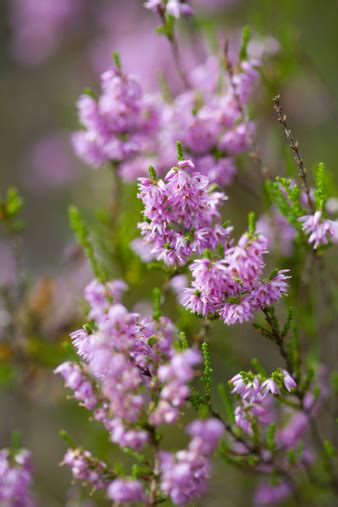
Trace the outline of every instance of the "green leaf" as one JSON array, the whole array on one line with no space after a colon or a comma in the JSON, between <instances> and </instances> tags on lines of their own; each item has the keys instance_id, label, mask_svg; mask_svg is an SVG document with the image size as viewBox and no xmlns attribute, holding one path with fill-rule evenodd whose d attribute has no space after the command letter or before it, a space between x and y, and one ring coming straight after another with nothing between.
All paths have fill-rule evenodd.
<instances>
[{"instance_id":1,"label":"green leaf","mask_svg":"<svg viewBox=\"0 0 338 507\"><path fill-rule=\"evenodd\" d=\"M266 180L265 184L265 188L269 196L271 202L276 206L279 211L295 229L302 233L302 228L298 218L308 213L303 207L300 200L301 193L299 188L290 178L276 178L276 181Z\"/></svg>"},{"instance_id":2,"label":"green leaf","mask_svg":"<svg viewBox=\"0 0 338 507\"><path fill-rule=\"evenodd\" d=\"M94 331L91 325L89 324L91 323L85 323L83 326L83 328L89 336L90 335L93 334Z\"/></svg>"},{"instance_id":3,"label":"green leaf","mask_svg":"<svg viewBox=\"0 0 338 507\"><path fill-rule=\"evenodd\" d=\"M256 231L256 216L254 212L250 212L248 216L248 230L251 235L254 235Z\"/></svg>"},{"instance_id":4,"label":"green leaf","mask_svg":"<svg viewBox=\"0 0 338 507\"><path fill-rule=\"evenodd\" d=\"M124 453L128 456L133 458L139 462L140 463L145 463L146 461L145 456L142 454L128 447L124 447L123 450Z\"/></svg>"},{"instance_id":5,"label":"green leaf","mask_svg":"<svg viewBox=\"0 0 338 507\"><path fill-rule=\"evenodd\" d=\"M279 268L274 268L270 273L268 279L270 281L274 279L277 275L279 271Z\"/></svg>"},{"instance_id":6,"label":"green leaf","mask_svg":"<svg viewBox=\"0 0 338 507\"><path fill-rule=\"evenodd\" d=\"M114 63L117 69L120 70L122 69L122 66L119 54L117 51L114 51L113 53L113 57Z\"/></svg>"},{"instance_id":7,"label":"green leaf","mask_svg":"<svg viewBox=\"0 0 338 507\"><path fill-rule=\"evenodd\" d=\"M20 212L23 206L23 200L15 187L10 187L7 192L6 205L6 210L7 216L12 218L13 217Z\"/></svg>"},{"instance_id":8,"label":"green leaf","mask_svg":"<svg viewBox=\"0 0 338 507\"><path fill-rule=\"evenodd\" d=\"M297 460L296 457L296 453L295 449L291 448L289 448L287 452L289 461L291 465L293 465L295 464Z\"/></svg>"},{"instance_id":9,"label":"green leaf","mask_svg":"<svg viewBox=\"0 0 338 507\"><path fill-rule=\"evenodd\" d=\"M248 26L244 26L242 30L242 44L240 50L239 57L240 61L246 60L247 58L247 52L248 46L250 39L250 29Z\"/></svg>"},{"instance_id":10,"label":"green leaf","mask_svg":"<svg viewBox=\"0 0 338 507\"><path fill-rule=\"evenodd\" d=\"M151 347L157 343L158 339L156 336L151 336L151 337L147 339L147 344Z\"/></svg>"},{"instance_id":11,"label":"green leaf","mask_svg":"<svg viewBox=\"0 0 338 507\"><path fill-rule=\"evenodd\" d=\"M171 14L170 13L166 13L165 26L165 32L168 38L172 38L174 34L175 21L175 17Z\"/></svg>"},{"instance_id":12,"label":"green leaf","mask_svg":"<svg viewBox=\"0 0 338 507\"><path fill-rule=\"evenodd\" d=\"M225 252L224 245L220 244L217 247L217 251L219 255L222 258L220 259L224 259L225 255Z\"/></svg>"},{"instance_id":13,"label":"green leaf","mask_svg":"<svg viewBox=\"0 0 338 507\"><path fill-rule=\"evenodd\" d=\"M190 401L193 407L197 410L199 410L201 406L205 405L205 398L199 393L195 390L193 389L189 398Z\"/></svg>"},{"instance_id":14,"label":"green leaf","mask_svg":"<svg viewBox=\"0 0 338 507\"><path fill-rule=\"evenodd\" d=\"M337 453L333 445L329 440L325 440L324 443L324 449L327 456L332 457L336 456Z\"/></svg>"},{"instance_id":15,"label":"green leaf","mask_svg":"<svg viewBox=\"0 0 338 507\"><path fill-rule=\"evenodd\" d=\"M23 220L18 217L23 207L24 202L22 198L15 187L10 187L7 191L5 199L6 200L0 201L0 221L3 221L5 228L7 234L16 234L20 232L24 229L25 224Z\"/></svg>"},{"instance_id":16,"label":"green leaf","mask_svg":"<svg viewBox=\"0 0 338 507\"><path fill-rule=\"evenodd\" d=\"M94 99L96 99L96 97L94 91L89 87L88 87L84 89L82 93L84 94L82 95L86 95Z\"/></svg>"},{"instance_id":17,"label":"green leaf","mask_svg":"<svg viewBox=\"0 0 338 507\"><path fill-rule=\"evenodd\" d=\"M161 308L161 299L162 297L161 292L159 288L154 288L153 291L153 318L154 320L158 320L161 316L162 315Z\"/></svg>"},{"instance_id":18,"label":"green leaf","mask_svg":"<svg viewBox=\"0 0 338 507\"><path fill-rule=\"evenodd\" d=\"M315 199L316 209L320 211L324 210L328 195L327 194L327 189L326 174L325 167L324 163L320 163L316 170L316 182Z\"/></svg>"},{"instance_id":19,"label":"green leaf","mask_svg":"<svg viewBox=\"0 0 338 507\"><path fill-rule=\"evenodd\" d=\"M91 265L96 278L101 281L106 281L106 276L103 270L100 266L97 260L95 255L94 248L90 240L89 230L82 217L81 216L80 212L76 206L70 206L69 211L69 215L70 225L75 235L78 242L84 250Z\"/></svg>"},{"instance_id":20,"label":"green leaf","mask_svg":"<svg viewBox=\"0 0 338 507\"><path fill-rule=\"evenodd\" d=\"M154 167L150 165L148 169L149 174L152 180L156 181L157 179L157 177L156 172Z\"/></svg>"},{"instance_id":21,"label":"green leaf","mask_svg":"<svg viewBox=\"0 0 338 507\"><path fill-rule=\"evenodd\" d=\"M258 359L254 357L251 361L252 366L256 369L256 371L264 377L264 378L267 377L267 374L264 368Z\"/></svg>"},{"instance_id":22,"label":"green leaf","mask_svg":"<svg viewBox=\"0 0 338 507\"><path fill-rule=\"evenodd\" d=\"M275 308L272 306L270 306L266 308L266 312L267 311L271 321L273 327L279 334L279 323L275 312Z\"/></svg>"},{"instance_id":23,"label":"green leaf","mask_svg":"<svg viewBox=\"0 0 338 507\"><path fill-rule=\"evenodd\" d=\"M182 161L184 160L184 156L182 144L180 141L178 141L176 142L177 152L177 157L178 161Z\"/></svg>"},{"instance_id":24,"label":"green leaf","mask_svg":"<svg viewBox=\"0 0 338 507\"><path fill-rule=\"evenodd\" d=\"M210 400L211 394L213 369L212 369L210 356L207 343L203 342L201 347L202 349L202 353L204 361L204 370L201 379L201 381L204 387L205 395L207 400Z\"/></svg>"},{"instance_id":25,"label":"green leaf","mask_svg":"<svg viewBox=\"0 0 338 507\"><path fill-rule=\"evenodd\" d=\"M62 429L59 432L60 437L65 441L70 448L75 449L77 446L75 442L72 439L66 430Z\"/></svg>"},{"instance_id":26,"label":"green leaf","mask_svg":"<svg viewBox=\"0 0 338 507\"><path fill-rule=\"evenodd\" d=\"M295 310L293 307L289 307L288 312L288 314L285 323L281 332L281 335L283 338L287 336L289 332L290 328L295 316Z\"/></svg>"},{"instance_id":27,"label":"green leaf","mask_svg":"<svg viewBox=\"0 0 338 507\"><path fill-rule=\"evenodd\" d=\"M253 326L262 336L271 340L274 340L273 336L270 330L261 325L257 323L253 323Z\"/></svg>"},{"instance_id":28,"label":"green leaf","mask_svg":"<svg viewBox=\"0 0 338 507\"><path fill-rule=\"evenodd\" d=\"M275 441L276 433L276 424L274 423L270 423L270 424L267 431L267 445L268 449L272 452L274 452L276 448L276 439Z\"/></svg>"},{"instance_id":29,"label":"green leaf","mask_svg":"<svg viewBox=\"0 0 338 507\"><path fill-rule=\"evenodd\" d=\"M186 337L186 335L183 331L181 332L180 333L180 347L182 351L186 350L189 346L188 341Z\"/></svg>"},{"instance_id":30,"label":"green leaf","mask_svg":"<svg viewBox=\"0 0 338 507\"><path fill-rule=\"evenodd\" d=\"M19 431L12 431L11 436L11 449L14 450L19 450L21 447L21 435Z\"/></svg>"},{"instance_id":31,"label":"green leaf","mask_svg":"<svg viewBox=\"0 0 338 507\"><path fill-rule=\"evenodd\" d=\"M174 34L175 21L175 17L173 16L169 13L167 13L163 25L159 26L156 28L156 32L167 37L171 40L173 38Z\"/></svg>"},{"instance_id":32,"label":"green leaf","mask_svg":"<svg viewBox=\"0 0 338 507\"><path fill-rule=\"evenodd\" d=\"M203 257L210 260L212 259L212 253L209 249L205 249L203 253Z\"/></svg>"},{"instance_id":33,"label":"green leaf","mask_svg":"<svg viewBox=\"0 0 338 507\"><path fill-rule=\"evenodd\" d=\"M229 392L227 388L224 384L220 384L216 387L218 387L218 391L224 405L228 420L229 420L230 424L234 424L235 422L235 417L232 399Z\"/></svg>"}]
</instances>

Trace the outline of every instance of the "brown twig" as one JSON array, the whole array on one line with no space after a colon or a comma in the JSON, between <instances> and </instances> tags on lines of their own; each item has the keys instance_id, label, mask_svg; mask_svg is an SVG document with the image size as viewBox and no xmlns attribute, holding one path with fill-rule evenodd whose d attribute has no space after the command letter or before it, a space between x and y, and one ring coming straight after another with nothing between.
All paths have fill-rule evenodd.
<instances>
[{"instance_id":1,"label":"brown twig","mask_svg":"<svg viewBox=\"0 0 338 507\"><path fill-rule=\"evenodd\" d=\"M274 97L273 101L278 120L282 125L290 147L299 170L299 176L302 182L302 185L307 197L308 205L312 213L316 212L315 211L315 207L312 199L311 194L310 188L307 179L307 171L304 164L304 161L300 154L298 141L295 141L292 132L289 127L287 121L287 116L284 112L280 104L280 94Z\"/></svg>"}]
</instances>

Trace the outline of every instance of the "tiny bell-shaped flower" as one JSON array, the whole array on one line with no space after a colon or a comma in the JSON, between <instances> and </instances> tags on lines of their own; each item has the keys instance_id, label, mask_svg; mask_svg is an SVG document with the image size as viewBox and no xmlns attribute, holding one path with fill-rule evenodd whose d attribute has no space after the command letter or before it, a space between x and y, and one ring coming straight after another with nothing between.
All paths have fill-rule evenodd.
<instances>
[{"instance_id":1,"label":"tiny bell-shaped flower","mask_svg":"<svg viewBox=\"0 0 338 507\"><path fill-rule=\"evenodd\" d=\"M297 388L297 385L295 381L291 376L286 370L283 370L284 377L283 378L284 385L286 389L290 392L294 389Z\"/></svg>"}]
</instances>

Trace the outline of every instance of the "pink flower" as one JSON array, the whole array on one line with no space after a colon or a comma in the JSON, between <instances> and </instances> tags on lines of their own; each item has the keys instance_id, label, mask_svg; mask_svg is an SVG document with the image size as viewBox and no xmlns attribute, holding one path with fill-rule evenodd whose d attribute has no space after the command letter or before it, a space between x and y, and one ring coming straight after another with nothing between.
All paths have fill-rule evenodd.
<instances>
[{"instance_id":1,"label":"pink flower","mask_svg":"<svg viewBox=\"0 0 338 507\"><path fill-rule=\"evenodd\" d=\"M286 498L290 496L291 492L291 488L286 482L281 482L275 485L269 484L264 484L260 485L255 494L255 505L269 505L281 502Z\"/></svg>"},{"instance_id":2,"label":"pink flower","mask_svg":"<svg viewBox=\"0 0 338 507\"><path fill-rule=\"evenodd\" d=\"M24 449L17 450L13 449L10 450L4 449L0 451L0 504L4 506L21 507L35 507L36 505L31 492L32 481L32 468L31 453Z\"/></svg>"},{"instance_id":3,"label":"pink flower","mask_svg":"<svg viewBox=\"0 0 338 507\"><path fill-rule=\"evenodd\" d=\"M322 218L322 214L319 210L312 215L306 215L298 219L302 224L302 228L305 233L309 235L309 239L308 240L309 244L313 244L314 249L316 249L321 245L327 245L329 241L336 237L335 232L335 224L333 221Z\"/></svg>"},{"instance_id":4,"label":"pink flower","mask_svg":"<svg viewBox=\"0 0 338 507\"><path fill-rule=\"evenodd\" d=\"M142 483L138 480L126 479L115 479L108 488L108 497L118 504L125 503L141 502L145 502L146 499Z\"/></svg>"},{"instance_id":5,"label":"pink flower","mask_svg":"<svg viewBox=\"0 0 338 507\"><path fill-rule=\"evenodd\" d=\"M262 385L262 389L266 391L264 392L269 392L275 395L279 395L280 393L280 391L276 383L273 379L269 378L270 379L265 380Z\"/></svg>"},{"instance_id":6,"label":"pink flower","mask_svg":"<svg viewBox=\"0 0 338 507\"><path fill-rule=\"evenodd\" d=\"M248 301L243 300L241 303L230 303L226 304L220 312L220 316L224 322L224 323L228 325L241 324L252 319L253 314L253 310L250 305Z\"/></svg>"},{"instance_id":7,"label":"pink flower","mask_svg":"<svg viewBox=\"0 0 338 507\"><path fill-rule=\"evenodd\" d=\"M165 494L169 496L175 505L182 506L200 497L205 491L210 468L209 458L211 454L217 446L224 432L224 427L222 423L215 419L209 419L205 420L196 420L187 427L187 431L192 437L187 449L178 452L174 454L169 452L160 452L158 456L160 461L161 483L161 489Z\"/></svg>"},{"instance_id":8,"label":"pink flower","mask_svg":"<svg viewBox=\"0 0 338 507\"><path fill-rule=\"evenodd\" d=\"M295 381L291 376L286 370L283 370L284 377L283 380L284 384L286 389L290 392L294 389L297 388L297 385Z\"/></svg>"},{"instance_id":9,"label":"pink flower","mask_svg":"<svg viewBox=\"0 0 338 507\"><path fill-rule=\"evenodd\" d=\"M286 269L284 270L280 270L275 277L268 281L260 283L251 293L250 297L252 304L258 308L265 308L276 303L283 295L287 294L288 289L288 285L287 280L291 277L286 275L290 270Z\"/></svg>"},{"instance_id":10,"label":"pink flower","mask_svg":"<svg viewBox=\"0 0 338 507\"><path fill-rule=\"evenodd\" d=\"M194 253L201 253L207 248L215 248L218 244L225 245L231 229L222 227L217 223L220 216L219 207L226 198L222 192L209 192L209 179L194 171L195 165L189 160L181 161L167 173L164 179L157 180L146 178L139 178L139 192L138 197L143 200L145 221L138 225L144 240L152 247L151 252L157 260L162 260L168 265L184 265ZM199 306L198 298L192 297L190 303L187 297L187 304Z\"/></svg>"}]
</instances>

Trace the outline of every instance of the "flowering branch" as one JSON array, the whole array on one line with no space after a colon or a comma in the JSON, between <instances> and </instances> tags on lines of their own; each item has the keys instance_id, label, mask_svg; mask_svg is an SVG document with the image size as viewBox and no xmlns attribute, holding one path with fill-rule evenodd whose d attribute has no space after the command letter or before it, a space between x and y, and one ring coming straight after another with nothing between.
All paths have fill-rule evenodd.
<instances>
[{"instance_id":1,"label":"flowering branch","mask_svg":"<svg viewBox=\"0 0 338 507\"><path fill-rule=\"evenodd\" d=\"M162 26L157 29L158 33L165 35L170 44L177 72L181 79L184 85L187 89L191 86L184 70L183 69L179 49L175 32L175 16L171 13L166 11L165 7L160 4L157 7L157 11L159 15L162 22Z\"/></svg>"},{"instance_id":2,"label":"flowering branch","mask_svg":"<svg viewBox=\"0 0 338 507\"><path fill-rule=\"evenodd\" d=\"M313 411L316 401L316 397L310 405L306 402L307 389L309 387L306 382L302 389L296 387L292 393L297 397L299 404L298 409L302 411L307 418L313 438L321 452L324 462L325 468L330 478L330 482L333 489L338 492L338 477L336 477L334 466L330 457L326 450L325 445L320 435L314 416ZM263 310L268 325L270 329L271 335L267 333L259 326L255 325L254 327L261 332L264 336L269 337L276 343L289 371L293 374L294 372L298 376L298 367L295 372L294 362L289 352L285 346L285 338L289 329L289 325L285 328L287 331L280 332L277 319L274 312L270 307ZM297 381L301 381L299 377Z\"/></svg>"},{"instance_id":3,"label":"flowering branch","mask_svg":"<svg viewBox=\"0 0 338 507\"><path fill-rule=\"evenodd\" d=\"M307 197L307 202L310 210L314 213L315 209L313 201L311 196L310 187L307 180L307 171L304 165L304 161L300 154L299 149L299 143L295 141L292 133L288 125L287 121L287 117L282 108L280 104L280 94L274 97L273 101L278 120L284 128L284 131L288 141L296 162L299 169L299 176L301 179L303 186L305 192Z\"/></svg>"},{"instance_id":4,"label":"flowering branch","mask_svg":"<svg viewBox=\"0 0 338 507\"><path fill-rule=\"evenodd\" d=\"M253 130L250 126L250 120L247 109L245 108L240 94L238 78L235 73L234 68L229 57L229 44L226 40L224 53L225 55L225 65L229 78L229 82L238 108L249 133L249 140L251 149L250 156L254 163L259 175L265 179L268 175L269 171L264 165L259 148L256 144ZM246 26L243 30L243 41L240 53L240 60L242 65L244 65L246 71L254 72L254 67L247 59L247 54L246 50L249 39L249 34L248 29Z\"/></svg>"}]
</instances>

